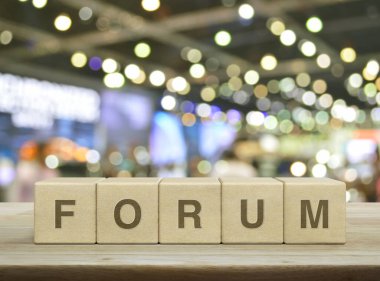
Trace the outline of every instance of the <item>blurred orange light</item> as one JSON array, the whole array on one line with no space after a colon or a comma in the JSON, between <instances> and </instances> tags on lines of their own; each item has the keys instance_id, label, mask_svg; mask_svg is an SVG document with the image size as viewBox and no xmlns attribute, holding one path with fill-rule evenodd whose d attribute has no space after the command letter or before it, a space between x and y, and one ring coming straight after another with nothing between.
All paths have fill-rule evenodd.
<instances>
[{"instance_id":1,"label":"blurred orange light","mask_svg":"<svg viewBox=\"0 0 380 281\"><path fill-rule=\"evenodd\" d=\"M27 141L29 142L24 143L19 152L20 158L23 160L32 160L36 158L38 151L38 147L36 143L32 141Z\"/></svg>"},{"instance_id":2,"label":"blurred orange light","mask_svg":"<svg viewBox=\"0 0 380 281\"><path fill-rule=\"evenodd\" d=\"M196 121L196 118L194 114L189 113L185 113L182 117L182 122L184 126L190 127L194 125Z\"/></svg>"},{"instance_id":3,"label":"blurred orange light","mask_svg":"<svg viewBox=\"0 0 380 281\"><path fill-rule=\"evenodd\" d=\"M378 78L377 78L375 82L377 90L380 91L380 77Z\"/></svg>"},{"instance_id":4,"label":"blurred orange light","mask_svg":"<svg viewBox=\"0 0 380 281\"><path fill-rule=\"evenodd\" d=\"M86 162L86 154L88 151L88 149L84 147L79 147L75 150L74 155L74 159L79 162Z\"/></svg>"}]
</instances>

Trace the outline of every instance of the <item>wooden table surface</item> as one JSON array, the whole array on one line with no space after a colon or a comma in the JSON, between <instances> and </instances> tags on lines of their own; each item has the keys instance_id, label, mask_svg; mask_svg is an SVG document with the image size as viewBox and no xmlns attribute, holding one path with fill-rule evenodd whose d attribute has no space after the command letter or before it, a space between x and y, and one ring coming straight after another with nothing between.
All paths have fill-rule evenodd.
<instances>
[{"instance_id":1,"label":"wooden table surface","mask_svg":"<svg viewBox=\"0 0 380 281\"><path fill-rule=\"evenodd\" d=\"M347 243L343 245L33 245L33 203L0 203L0 280L122 280L230 280L374 280L380 280L380 204L370 203L349 204L347 211Z\"/></svg>"}]
</instances>

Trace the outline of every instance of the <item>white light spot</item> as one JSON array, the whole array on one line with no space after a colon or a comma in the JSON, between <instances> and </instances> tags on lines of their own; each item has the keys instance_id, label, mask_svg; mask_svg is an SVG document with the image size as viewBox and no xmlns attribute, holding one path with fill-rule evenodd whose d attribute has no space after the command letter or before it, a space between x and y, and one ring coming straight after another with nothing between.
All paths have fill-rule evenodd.
<instances>
[{"instance_id":1,"label":"white light spot","mask_svg":"<svg viewBox=\"0 0 380 281\"><path fill-rule=\"evenodd\" d=\"M62 31L66 31L70 28L72 24L72 20L71 19L68 15L62 14L58 16L57 16L54 22L54 24L57 30Z\"/></svg>"},{"instance_id":2,"label":"white light spot","mask_svg":"<svg viewBox=\"0 0 380 281\"><path fill-rule=\"evenodd\" d=\"M124 76L120 73L108 73L110 74L106 74L103 80L105 85L110 88L120 88L125 84L125 80Z\"/></svg>"},{"instance_id":3,"label":"white light spot","mask_svg":"<svg viewBox=\"0 0 380 281\"><path fill-rule=\"evenodd\" d=\"M151 84L157 87L162 86L165 82L166 78L165 73L159 70L156 70L152 72L151 73L149 76L149 80Z\"/></svg>"},{"instance_id":4,"label":"white light spot","mask_svg":"<svg viewBox=\"0 0 380 281\"><path fill-rule=\"evenodd\" d=\"M231 40L231 36L229 32L223 30L218 32L217 32L214 37L214 39L217 45L221 46L225 46L229 45L232 39Z\"/></svg>"},{"instance_id":5,"label":"white light spot","mask_svg":"<svg viewBox=\"0 0 380 281\"><path fill-rule=\"evenodd\" d=\"M296 34L291 30L285 30L285 31L281 33L280 38L281 43L286 46L290 46L294 44L296 41Z\"/></svg>"},{"instance_id":6,"label":"white light spot","mask_svg":"<svg viewBox=\"0 0 380 281\"><path fill-rule=\"evenodd\" d=\"M243 4L239 7L238 12L240 17L247 20L253 18L255 13L254 9L251 5L247 4Z\"/></svg>"},{"instance_id":7,"label":"white light spot","mask_svg":"<svg viewBox=\"0 0 380 281\"><path fill-rule=\"evenodd\" d=\"M305 164L302 162L298 161L293 163L292 164L290 167L290 171L293 176L300 177L304 176L306 174L307 168Z\"/></svg>"},{"instance_id":8,"label":"white light spot","mask_svg":"<svg viewBox=\"0 0 380 281\"><path fill-rule=\"evenodd\" d=\"M53 155L48 155L45 159L45 165L50 169L56 169L59 165L59 160L57 156Z\"/></svg>"},{"instance_id":9,"label":"white light spot","mask_svg":"<svg viewBox=\"0 0 380 281\"><path fill-rule=\"evenodd\" d=\"M98 151L91 149L93 150L89 150L86 154L86 159L88 163L94 164L99 162L100 160L100 155Z\"/></svg>"},{"instance_id":10,"label":"white light spot","mask_svg":"<svg viewBox=\"0 0 380 281\"><path fill-rule=\"evenodd\" d=\"M176 105L176 100L173 96L167 95L162 98L161 103L162 108L169 111L174 109Z\"/></svg>"}]
</instances>

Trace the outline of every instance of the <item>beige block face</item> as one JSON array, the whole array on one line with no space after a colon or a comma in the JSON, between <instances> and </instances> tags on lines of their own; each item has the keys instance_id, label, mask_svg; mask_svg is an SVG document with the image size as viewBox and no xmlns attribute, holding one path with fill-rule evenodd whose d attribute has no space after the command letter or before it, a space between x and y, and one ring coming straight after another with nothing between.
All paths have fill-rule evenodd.
<instances>
[{"instance_id":1,"label":"beige block face","mask_svg":"<svg viewBox=\"0 0 380 281\"><path fill-rule=\"evenodd\" d=\"M147 244L149 243L154 244L158 243L158 187L160 180L159 178L110 178L97 185L97 242L105 244L108 243L127 244L136 243Z\"/></svg>"},{"instance_id":2,"label":"beige block face","mask_svg":"<svg viewBox=\"0 0 380 281\"><path fill-rule=\"evenodd\" d=\"M346 192L345 183L338 181L324 178L320 179L314 178L277 178L284 182L284 241L288 244L340 244L345 243L346 207L346 199L345 201Z\"/></svg>"},{"instance_id":3,"label":"beige block face","mask_svg":"<svg viewBox=\"0 0 380 281\"><path fill-rule=\"evenodd\" d=\"M159 188L159 243L176 244L217 244L221 242L221 185L218 179L214 178L169 178L161 180Z\"/></svg>"},{"instance_id":4,"label":"beige block face","mask_svg":"<svg viewBox=\"0 0 380 281\"><path fill-rule=\"evenodd\" d=\"M35 183L34 229L35 233L34 238L35 243L48 244L94 244L96 241L96 183L104 179L101 178L57 178Z\"/></svg>"},{"instance_id":5,"label":"beige block face","mask_svg":"<svg viewBox=\"0 0 380 281\"><path fill-rule=\"evenodd\" d=\"M242 244L257 243L283 243L283 183L272 178L221 178L222 186L222 243Z\"/></svg>"}]
</instances>

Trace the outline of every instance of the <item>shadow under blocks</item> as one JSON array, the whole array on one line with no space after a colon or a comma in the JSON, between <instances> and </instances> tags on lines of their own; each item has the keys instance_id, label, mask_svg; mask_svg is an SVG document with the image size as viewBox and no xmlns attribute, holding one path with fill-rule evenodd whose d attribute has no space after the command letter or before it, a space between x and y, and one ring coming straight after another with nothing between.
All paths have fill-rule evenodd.
<instances>
[{"instance_id":1,"label":"shadow under blocks","mask_svg":"<svg viewBox=\"0 0 380 281\"><path fill-rule=\"evenodd\" d=\"M204 244L344 244L346 240L346 185L342 182L326 178L204 178L58 178L37 182L35 186L34 229L34 243L39 244Z\"/></svg>"}]
</instances>

